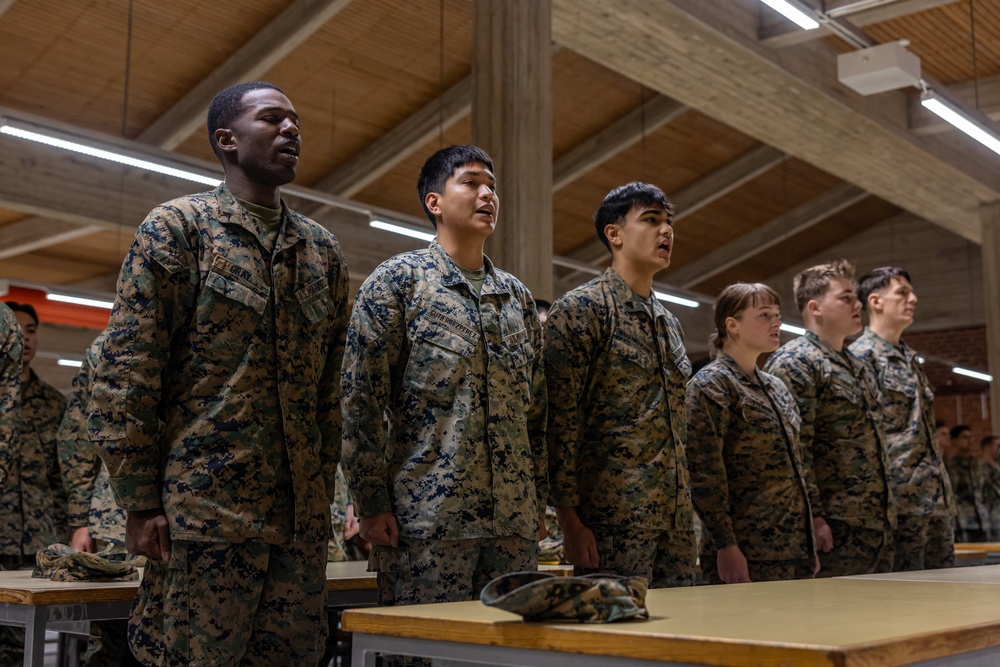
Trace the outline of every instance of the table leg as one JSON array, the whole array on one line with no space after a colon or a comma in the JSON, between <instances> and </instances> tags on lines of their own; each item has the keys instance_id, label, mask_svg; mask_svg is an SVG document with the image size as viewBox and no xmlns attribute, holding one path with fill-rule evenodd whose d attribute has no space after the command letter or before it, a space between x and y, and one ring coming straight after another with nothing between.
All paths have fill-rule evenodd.
<instances>
[{"instance_id":1,"label":"table leg","mask_svg":"<svg viewBox=\"0 0 1000 667\"><path fill-rule=\"evenodd\" d=\"M31 606L27 611L25 622L25 641L23 667L44 667L44 655L45 633L48 610L43 606Z\"/></svg>"},{"instance_id":2,"label":"table leg","mask_svg":"<svg viewBox=\"0 0 1000 667\"><path fill-rule=\"evenodd\" d=\"M375 649L375 636L362 633L352 633L352 659L351 663L352 667L375 667L378 650Z\"/></svg>"}]
</instances>

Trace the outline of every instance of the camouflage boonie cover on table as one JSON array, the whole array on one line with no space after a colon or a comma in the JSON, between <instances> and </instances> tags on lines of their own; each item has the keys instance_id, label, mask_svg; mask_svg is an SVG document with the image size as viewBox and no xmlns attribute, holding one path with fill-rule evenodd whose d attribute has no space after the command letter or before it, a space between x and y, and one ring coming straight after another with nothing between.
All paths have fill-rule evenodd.
<instances>
[{"instance_id":1,"label":"camouflage boonie cover on table","mask_svg":"<svg viewBox=\"0 0 1000 667\"><path fill-rule=\"evenodd\" d=\"M606 574L564 577L542 572L518 572L500 576L489 583L481 592L480 599L484 604L523 616L528 621L578 621L590 623L606 623L620 621L649 619L645 604L647 581L641 577L623 577Z\"/></svg>"},{"instance_id":2,"label":"camouflage boonie cover on table","mask_svg":"<svg viewBox=\"0 0 1000 667\"><path fill-rule=\"evenodd\" d=\"M142 566L146 561L127 560L127 553L95 553L79 552L64 544L53 544L39 551L36 555L36 565L32 573L32 577L64 582L73 581L93 581L106 582L139 580L137 566Z\"/></svg>"}]
</instances>

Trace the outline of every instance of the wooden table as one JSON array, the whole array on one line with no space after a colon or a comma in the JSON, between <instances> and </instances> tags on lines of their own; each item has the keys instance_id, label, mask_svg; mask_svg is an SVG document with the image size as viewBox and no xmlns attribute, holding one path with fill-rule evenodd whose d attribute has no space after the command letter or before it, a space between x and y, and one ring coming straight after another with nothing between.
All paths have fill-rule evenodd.
<instances>
[{"instance_id":1,"label":"wooden table","mask_svg":"<svg viewBox=\"0 0 1000 667\"><path fill-rule=\"evenodd\" d=\"M955 545L956 553L961 549L984 550L987 552L987 564L1000 563L1000 543L960 543Z\"/></svg>"},{"instance_id":2,"label":"wooden table","mask_svg":"<svg viewBox=\"0 0 1000 667\"><path fill-rule=\"evenodd\" d=\"M988 551L983 549L961 548L956 547L954 551L956 567L962 567L986 565L988 562Z\"/></svg>"},{"instance_id":3,"label":"wooden table","mask_svg":"<svg viewBox=\"0 0 1000 667\"><path fill-rule=\"evenodd\" d=\"M980 566L906 572L900 572L843 577L847 579L870 580L905 581L992 585L1000 585L1000 565L982 565Z\"/></svg>"},{"instance_id":4,"label":"wooden table","mask_svg":"<svg viewBox=\"0 0 1000 667\"><path fill-rule=\"evenodd\" d=\"M127 618L138 587L138 581L109 583L89 582L72 582L64 583L32 578L30 570L0 571L0 624L26 627L24 666L38 667L43 666L45 630L87 633L91 621ZM375 573L366 572L366 562L346 562L327 564L327 606L341 609L353 607L372 606L377 605L377 587Z\"/></svg>"},{"instance_id":5,"label":"wooden table","mask_svg":"<svg viewBox=\"0 0 1000 667\"><path fill-rule=\"evenodd\" d=\"M470 602L346 611L343 618L344 629L353 632L354 666L373 667L376 652L533 667L648 667L652 659L663 665L720 665L736 667L782 666L867 667L914 664L929 665L994 666L1000 663L1000 590L981 582L998 576L977 567L951 570L952 581L892 580L893 574L859 579L845 578L655 590L647 594L650 621L599 625L524 622L519 616Z\"/></svg>"}]
</instances>

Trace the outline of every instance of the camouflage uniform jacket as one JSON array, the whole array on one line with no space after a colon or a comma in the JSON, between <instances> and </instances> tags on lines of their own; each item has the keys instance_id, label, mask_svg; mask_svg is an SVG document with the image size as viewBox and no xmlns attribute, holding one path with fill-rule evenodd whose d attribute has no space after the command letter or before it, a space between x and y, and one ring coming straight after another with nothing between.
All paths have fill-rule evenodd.
<instances>
[{"instance_id":1,"label":"camouflage uniform jacket","mask_svg":"<svg viewBox=\"0 0 1000 667\"><path fill-rule=\"evenodd\" d=\"M800 432L804 469L813 517L832 518L847 524L878 530L894 529L896 512L889 481L887 444L881 425L882 416L877 385L870 369L853 355L847 347L840 354L812 331L782 346L767 362L765 370L782 380L797 401L802 424Z\"/></svg>"},{"instance_id":2,"label":"camouflage uniform jacket","mask_svg":"<svg viewBox=\"0 0 1000 667\"><path fill-rule=\"evenodd\" d=\"M80 370L73 381L73 388L58 434L60 467L68 498L67 522L72 529L88 526L91 537L123 546L125 535L125 513L115 502L107 470L89 437L87 424L93 380L104 338L103 332L95 340L87 351Z\"/></svg>"},{"instance_id":3,"label":"camouflage uniform jacket","mask_svg":"<svg viewBox=\"0 0 1000 667\"><path fill-rule=\"evenodd\" d=\"M258 537L270 542L328 540L341 433L339 372L346 326L349 279L339 244L330 232L283 205L282 221L272 253L262 224L238 204L224 183L212 191L179 198L155 208L141 225L123 267L93 387L89 432L108 468L116 500L126 511L164 507L173 539L229 542Z\"/></svg>"},{"instance_id":4,"label":"camouflage uniform jacket","mask_svg":"<svg viewBox=\"0 0 1000 667\"><path fill-rule=\"evenodd\" d=\"M401 254L381 264L359 290L351 321L343 369L344 450L343 467L359 518L393 512L403 537L422 539L458 539L516 535L537 540L539 517L548 493L544 436L546 411L545 386L541 354L541 331L532 296L520 282L485 259L487 275L478 298L458 266L436 242L430 248Z\"/></svg>"},{"instance_id":5,"label":"camouflage uniform jacket","mask_svg":"<svg viewBox=\"0 0 1000 667\"><path fill-rule=\"evenodd\" d=\"M917 359L916 353L902 341L897 346L879 336L868 327L863 334L849 348L860 360L869 364L878 382L881 392L884 430L887 438L893 493L899 514L912 515L953 515L955 511L950 482L937 444L933 403L934 393Z\"/></svg>"},{"instance_id":6,"label":"camouflage uniform jacket","mask_svg":"<svg viewBox=\"0 0 1000 667\"><path fill-rule=\"evenodd\" d=\"M802 465L799 439L800 419L794 399L782 382L772 375L756 370L754 382L729 355L722 354L698 373L687 384L688 455L693 501L704 526L701 553L710 554L721 548L736 544L748 560L788 560L811 557L814 553L811 515Z\"/></svg>"},{"instance_id":7,"label":"camouflage uniform jacket","mask_svg":"<svg viewBox=\"0 0 1000 667\"><path fill-rule=\"evenodd\" d=\"M599 525L650 530L692 530L693 512L684 446L686 430L684 386L692 370L684 349L681 325L656 299L652 301L656 321L650 322L649 301L636 296L614 269L608 269L603 275L563 295L555 302L545 325L545 352L550 405L548 435L552 504L557 507L575 507L586 526Z\"/></svg>"},{"instance_id":8,"label":"camouflage uniform jacket","mask_svg":"<svg viewBox=\"0 0 1000 667\"><path fill-rule=\"evenodd\" d=\"M68 538L66 523L66 497L59 469L57 450L57 431L66 407L66 399L59 391L39 379L32 370L29 379L21 383L20 390L21 407L16 420L19 433L19 445L0 498L0 553L7 555L30 555L54 543L64 541Z\"/></svg>"},{"instance_id":9,"label":"camouflage uniform jacket","mask_svg":"<svg viewBox=\"0 0 1000 667\"><path fill-rule=\"evenodd\" d=\"M12 311L4 304L0 302L0 493L2 493L9 470L12 466L14 454L17 450L18 437L16 419L20 404L20 375L22 355L22 331Z\"/></svg>"},{"instance_id":10,"label":"camouflage uniform jacket","mask_svg":"<svg viewBox=\"0 0 1000 667\"><path fill-rule=\"evenodd\" d=\"M962 532L967 530L989 532L991 511L988 502L990 494L990 472L985 463L978 459L970 456L952 456L945 459L947 470L954 493L957 510L957 529Z\"/></svg>"}]
</instances>

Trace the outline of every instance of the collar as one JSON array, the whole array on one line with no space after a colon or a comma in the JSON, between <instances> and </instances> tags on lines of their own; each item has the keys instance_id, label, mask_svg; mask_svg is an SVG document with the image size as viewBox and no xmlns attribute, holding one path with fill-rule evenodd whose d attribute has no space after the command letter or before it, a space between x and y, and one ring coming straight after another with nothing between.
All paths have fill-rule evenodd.
<instances>
[{"instance_id":1,"label":"collar","mask_svg":"<svg viewBox=\"0 0 1000 667\"><path fill-rule=\"evenodd\" d=\"M474 295L475 292L457 264L437 241L432 241L428 248L437 268L442 274L442 284L449 287L465 284ZM479 295L506 293L506 290L501 287L492 261L484 254L483 258L486 271L486 276Z\"/></svg>"},{"instance_id":2,"label":"collar","mask_svg":"<svg viewBox=\"0 0 1000 667\"><path fill-rule=\"evenodd\" d=\"M612 267L608 267L601 278L611 286L617 301L623 303L626 311L640 313L649 314L648 304L651 299L644 299L635 293L623 278ZM657 299L652 298L653 312L656 319L666 316L666 310Z\"/></svg>"},{"instance_id":3,"label":"collar","mask_svg":"<svg viewBox=\"0 0 1000 667\"><path fill-rule=\"evenodd\" d=\"M725 367L733 374L744 384L750 386L765 386L764 379L759 369L755 367L753 378L745 372L731 356L725 353L720 351L716 358L717 361Z\"/></svg>"},{"instance_id":4,"label":"collar","mask_svg":"<svg viewBox=\"0 0 1000 667\"><path fill-rule=\"evenodd\" d=\"M804 337L821 350L824 355L847 367L853 371L853 358L845 339L845 344L840 352L833 349L831 345L824 340L817 334L808 329Z\"/></svg>"},{"instance_id":5,"label":"collar","mask_svg":"<svg viewBox=\"0 0 1000 667\"><path fill-rule=\"evenodd\" d=\"M219 218L221 222L238 226L248 231L265 247L267 246L267 232L256 218L240 205L224 181L213 191L218 201ZM302 224L282 200L281 202L282 218L278 236L275 246L275 251L292 246L304 237Z\"/></svg>"},{"instance_id":6,"label":"collar","mask_svg":"<svg viewBox=\"0 0 1000 667\"><path fill-rule=\"evenodd\" d=\"M903 358L908 363L912 363L917 355L915 351L911 348L901 339L898 345L892 343L875 332L871 328L866 326L864 332L864 334L870 337L873 342L881 346L886 355L898 356Z\"/></svg>"}]
</instances>

